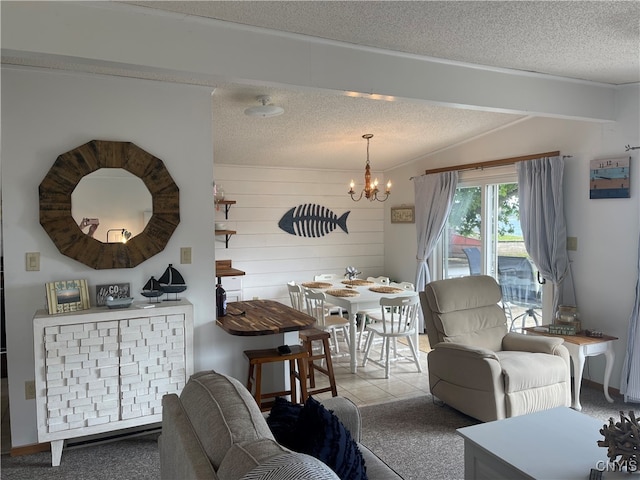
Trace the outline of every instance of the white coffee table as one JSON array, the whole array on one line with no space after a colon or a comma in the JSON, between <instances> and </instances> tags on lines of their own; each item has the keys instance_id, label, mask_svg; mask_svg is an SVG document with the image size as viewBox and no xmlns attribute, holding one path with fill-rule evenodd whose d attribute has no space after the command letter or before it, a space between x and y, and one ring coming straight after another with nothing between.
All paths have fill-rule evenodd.
<instances>
[{"instance_id":1,"label":"white coffee table","mask_svg":"<svg viewBox=\"0 0 640 480\"><path fill-rule=\"evenodd\" d=\"M602 421L588 416L567 407L559 407L549 410L463 428L456 430L464 439L465 479L510 480L520 479L561 480L588 480L591 468L605 469L608 461L606 448L596 446L598 441L604 438L598 431L605 425ZM607 472L604 476L607 480L624 474Z\"/></svg>"}]
</instances>

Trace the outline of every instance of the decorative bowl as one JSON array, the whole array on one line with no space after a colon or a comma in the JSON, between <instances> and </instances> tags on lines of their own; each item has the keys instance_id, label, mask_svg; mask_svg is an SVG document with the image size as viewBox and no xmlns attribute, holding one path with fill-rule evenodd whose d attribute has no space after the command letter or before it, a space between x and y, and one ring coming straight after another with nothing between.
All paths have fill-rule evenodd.
<instances>
[{"instance_id":1,"label":"decorative bowl","mask_svg":"<svg viewBox=\"0 0 640 480\"><path fill-rule=\"evenodd\" d=\"M106 304L109 309L127 308L130 307L134 299L133 297L119 298L113 298L112 296L108 296L106 300Z\"/></svg>"},{"instance_id":2,"label":"decorative bowl","mask_svg":"<svg viewBox=\"0 0 640 480\"><path fill-rule=\"evenodd\" d=\"M215 230L225 230L226 224L224 223L217 223L216 221L215 226Z\"/></svg>"}]
</instances>

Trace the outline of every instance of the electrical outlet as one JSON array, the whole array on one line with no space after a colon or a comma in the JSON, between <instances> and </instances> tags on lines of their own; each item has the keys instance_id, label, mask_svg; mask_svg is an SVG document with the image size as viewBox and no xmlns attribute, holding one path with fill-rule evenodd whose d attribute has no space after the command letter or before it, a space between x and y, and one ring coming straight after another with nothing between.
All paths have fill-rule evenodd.
<instances>
[{"instance_id":1,"label":"electrical outlet","mask_svg":"<svg viewBox=\"0 0 640 480\"><path fill-rule=\"evenodd\" d=\"M27 400L31 399L35 399L36 395L35 380L28 380L30 381L25 381L25 399Z\"/></svg>"},{"instance_id":2,"label":"electrical outlet","mask_svg":"<svg viewBox=\"0 0 640 480\"><path fill-rule=\"evenodd\" d=\"M192 264L191 247L181 247L180 252L180 263L183 264Z\"/></svg>"},{"instance_id":3,"label":"electrical outlet","mask_svg":"<svg viewBox=\"0 0 640 480\"><path fill-rule=\"evenodd\" d=\"M567 250L572 251L577 251L578 247L578 241L577 237L567 237Z\"/></svg>"}]
</instances>

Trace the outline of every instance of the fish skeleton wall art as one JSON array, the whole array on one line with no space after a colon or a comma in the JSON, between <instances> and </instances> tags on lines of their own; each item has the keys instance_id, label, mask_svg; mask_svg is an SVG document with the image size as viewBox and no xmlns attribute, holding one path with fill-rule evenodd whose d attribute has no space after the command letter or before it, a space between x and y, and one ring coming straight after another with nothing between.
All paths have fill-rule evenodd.
<instances>
[{"instance_id":1,"label":"fish skeleton wall art","mask_svg":"<svg viewBox=\"0 0 640 480\"><path fill-rule=\"evenodd\" d=\"M348 234L346 222L350 211L348 211L338 218L336 214L326 207L314 204L303 204L292 208L286 212L280 220L278 226L287 233L294 235L306 237L321 237L333 231L339 226L344 232Z\"/></svg>"}]
</instances>

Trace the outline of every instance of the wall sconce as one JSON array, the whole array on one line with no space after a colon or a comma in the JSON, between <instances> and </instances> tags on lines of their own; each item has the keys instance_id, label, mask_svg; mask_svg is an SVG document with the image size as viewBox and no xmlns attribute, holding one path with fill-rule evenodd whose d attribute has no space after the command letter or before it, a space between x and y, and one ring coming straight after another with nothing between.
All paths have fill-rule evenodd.
<instances>
[{"instance_id":1,"label":"wall sconce","mask_svg":"<svg viewBox=\"0 0 640 480\"><path fill-rule=\"evenodd\" d=\"M124 228L121 229L109 229L107 232L107 243L126 243L130 238L132 234L130 234L132 233ZM109 234L112 232L119 232L120 234L120 239L118 239L114 242L114 241L110 242L109 239Z\"/></svg>"}]
</instances>

